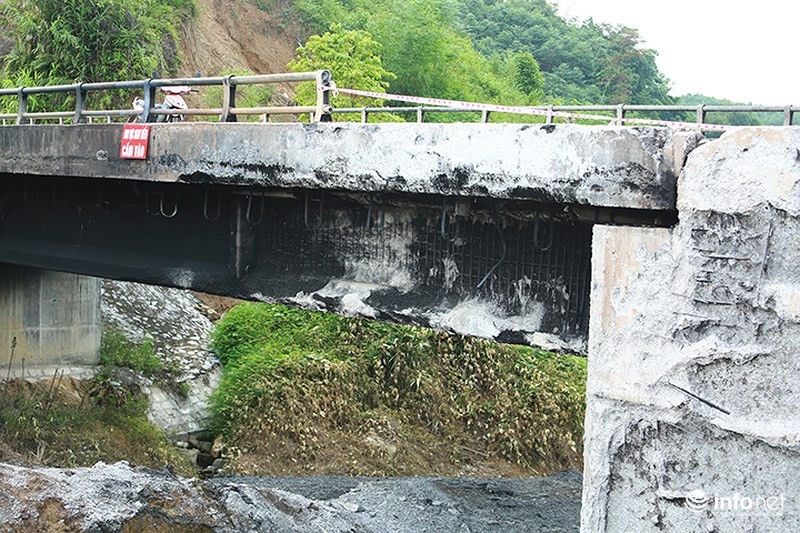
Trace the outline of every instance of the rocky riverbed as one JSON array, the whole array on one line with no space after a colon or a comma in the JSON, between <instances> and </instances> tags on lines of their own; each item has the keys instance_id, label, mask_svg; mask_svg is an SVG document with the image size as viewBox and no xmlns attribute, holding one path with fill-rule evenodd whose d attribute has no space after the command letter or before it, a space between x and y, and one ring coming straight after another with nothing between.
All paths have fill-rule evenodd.
<instances>
[{"instance_id":1,"label":"rocky riverbed","mask_svg":"<svg viewBox=\"0 0 800 533\"><path fill-rule=\"evenodd\" d=\"M0 464L0 531L77 531L100 532L123 531L217 532L252 531L287 532L483 532L554 532L577 531L579 526L581 475L567 472L546 478L507 479L381 478L316 477L294 478L220 478L205 480L178 477L167 471L136 467L123 462L76 469L32 468Z\"/></svg>"}]
</instances>

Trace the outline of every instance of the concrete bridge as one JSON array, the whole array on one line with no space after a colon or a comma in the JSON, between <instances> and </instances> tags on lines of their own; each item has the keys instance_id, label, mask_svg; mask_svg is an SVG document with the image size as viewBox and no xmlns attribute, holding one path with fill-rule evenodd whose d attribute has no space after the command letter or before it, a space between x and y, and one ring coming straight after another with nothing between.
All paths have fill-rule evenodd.
<instances>
[{"instance_id":1,"label":"concrete bridge","mask_svg":"<svg viewBox=\"0 0 800 533\"><path fill-rule=\"evenodd\" d=\"M800 222L800 130L792 128L741 129L709 142L696 133L653 129L552 125L187 124L153 124L146 160L120 159L123 125L15 126L0 128L0 261L8 264L1 279L0 354L12 338L41 343L53 321L73 330L51 336L78 341L93 333L91 281L69 274L38 275L39 268L189 288L259 300L280 300L341 313L408 322L502 340L589 352L589 366L582 528L586 531L800 530L800 486L796 481L800 421L794 411L800 395L796 341L800 332L800 270L796 267Z\"/></svg>"},{"instance_id":2,"label":"concrete bridge","mask_svg":"<svg viewBox=\"0 0 800 533\"><path fill-rule=\"evenodd\" d=\"M122 125L20 126L0 128L0 222L0 262L25 266L192 289L256 300L283 300L337 312L413 323L504 340L585 352L589 319L590 247L592 224L606 222L665 225L674 221L675 137L665 130L602 129L521 125L200 124L152 124L146 160L121 159ZM679 135L680 142L698 142L694 135Z\"/></svg>"}]
</instances>

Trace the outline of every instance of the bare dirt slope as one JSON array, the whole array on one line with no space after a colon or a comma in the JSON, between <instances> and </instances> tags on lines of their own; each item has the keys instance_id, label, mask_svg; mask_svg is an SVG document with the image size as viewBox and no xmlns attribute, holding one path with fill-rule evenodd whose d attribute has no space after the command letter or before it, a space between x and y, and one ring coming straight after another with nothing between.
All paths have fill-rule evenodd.
<instances>
[{"instance_id":1,"label":"bare dirt slope","mask_svg":"<svg viewBox=\"0 0 800 533\"><path fill-rule=\"evenodd\" d=\"M256 74L267 74L287 71L287 65L293 58L296 50L304 36L304 29L294 20L287 0L258 1L254 0L197 0L199 11L197 18L183 27L181 48L183 59L181 70L183 75L190 76L197 72L204 76L211 76L235 70L246 69ZM291 87L283 87L281 92L291 94ZM262 10L257 5L265 6Z\"/></svg>"}]
</instances>

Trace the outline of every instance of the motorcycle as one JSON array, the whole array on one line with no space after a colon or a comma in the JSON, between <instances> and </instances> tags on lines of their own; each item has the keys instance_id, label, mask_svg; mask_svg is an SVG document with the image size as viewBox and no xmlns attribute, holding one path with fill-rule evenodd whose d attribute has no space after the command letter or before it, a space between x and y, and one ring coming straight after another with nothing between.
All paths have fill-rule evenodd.
<instances>
[{"instance_id":1,"label":"motorcycle","mask_svg":"<svg viewBox=\"0 0 800 533\"><path fill-rule=\"evenodd\" d=\"M160 110L175 110L182 111L188 109L188 105L185 101L182 95L200 91L193 89L189 86L183 85L181 86L175 86L159 87L159 91L165 93L164 101L155 105L153 109ZM180 122L184 121L184 115L179 113L172 113L168 114L160 114L156 115L155 122ZM132 106L134 110L140 113L131 117L130 122L141 122L141 114L144 110L145 103L144 99L140 97L136 97L133 102Z\"/></svg>"}]
</instances>

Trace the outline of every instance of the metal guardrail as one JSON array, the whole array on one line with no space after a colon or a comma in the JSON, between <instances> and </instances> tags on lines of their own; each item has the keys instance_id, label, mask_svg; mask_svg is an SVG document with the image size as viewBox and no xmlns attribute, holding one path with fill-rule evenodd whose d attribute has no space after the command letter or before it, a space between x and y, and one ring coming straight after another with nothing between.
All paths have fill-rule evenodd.
<instances>
[{"instance_id":1,"label":"metal guardrail","mask_svg":"<svg viewBox=\"0 0 800 533\"><path fill-rule=\"evenodd\" d=\"M546 124L552 123L553 119L552 112L610 112L608 119L612 120L621 125L629 112L651 113L666 112L675 112L694 113L698 124L705 124L709 113L719 112L742 113L781 113L783 117L783 125L788 126L794 125L794 114L800 112L800 106L757 106L707 105L703 104L694 106L674 105L624 105L574 105L552 106L519 106L525 109L537 110L546 112ZM385 113L416 113L416 123L425 122L425 117L428 113L439 112L481 114L481 122L489 122L489 117L494 112L451 107L419 106L417 107L374 107L352 108L333 108L333 114L348 113L361 114L361 123L368 123L370 114Z\"/></svg>"},{"instance_id":2,"label":"metal guardrail","mask_svg":"<svg viewBox=\"0 0 800 533\"><path fill-rule=\"evenodd\" d=\"M37 120L68 120L74 123L92 122L96 118L130 117L140 115L143 122L148 122L160 115L218 116L222 122L234 122L239 115L288 115L309 114L312 122L330 121L332 114L353 113L360 114L362 123L368 123L370 115L380 113L415 113L417 122L424 122L428 113L481 113L481 122L488 122L493 111L431 106L401 107L332 108L329 90L317 91L317 103L312 106L236 107L236 88L244 85L313 81L320 87L328 87L331 83L331 74L327 69L313 72L241 76L176 78L92 83L78 83L65 85L0 89L0 96L17 96L18 113L0 114L0 123L4 125L10 121L15 124L33 123ZM740 113L782 113L784 126L794 125L794 114L800 112L800 106L662 105L589 105L525 106L529 109L546 112L545 124L553 122L553 112L576 112L609 113L608 119L622 125L628 113L652 113L671 112L694 113L697 124L706 124L708 114L717 112ZM194 108L182 110L156 109L156 96L157 88L182 85L197 86L223 86L223 102L220 108ZM133 109L103 110L90 110L86 108L86 96L93 91L119 90L117 89L143 90L145 104L144 113ZM28 98L34 94L75 93L75 111L28 112Z\"/></svg>"},{"instance_id":3,"label":"metal guardrail","mask_svg":"<svg viewBox=\"0 0 800 533\"><path fill-rule=\"evenodd\" d=\"M176 114L191 115L219 116L221 121L234 122L238 115L309 114L312 122L329 121L332 109L330 103L330 91L318 91L317 102L312 106L254 107L236 107L236 87L245 85L313 81L318 87L330 85L331 75L326 69L313 72L241 76L176 78L168 79L149 79L128 81L88 83L82 82L65 85L0 89L0 96L17 96L18 113L0 114L3 125L12 120L15 124L33 123L37 120L70 120L74 123L90 122L95 118L130 117L140 115L142 122L151 122L155 116ZM156 92L159 87L182 86L223 86L223 105L218 108L178 110L156 109ZM86 96L93 91L106 91L119 89L142 89L144 96L144 112L133 109L101 110L86 110ZM56 93L75 94L75 111L41 112L28 112L28 100L31 95Z\"/></svg>"}]
</instances>

